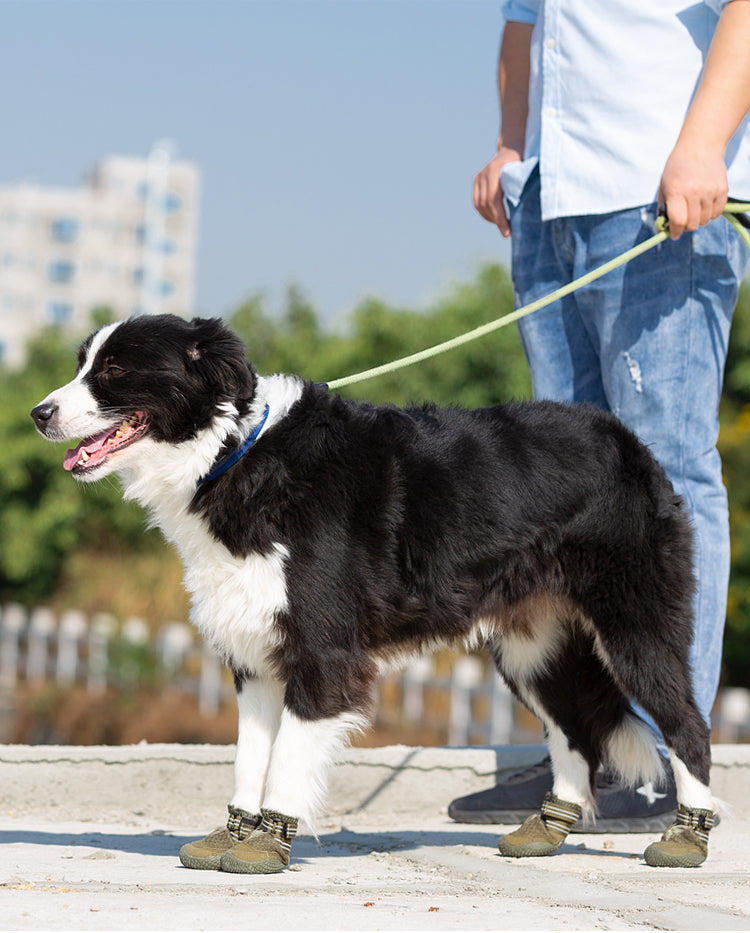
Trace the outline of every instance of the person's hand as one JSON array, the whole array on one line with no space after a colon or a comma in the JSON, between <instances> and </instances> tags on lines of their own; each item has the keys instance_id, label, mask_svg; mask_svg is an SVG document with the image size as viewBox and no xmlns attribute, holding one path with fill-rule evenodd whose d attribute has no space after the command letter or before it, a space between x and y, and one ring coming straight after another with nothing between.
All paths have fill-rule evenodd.
<instances>
[{"instance_id":1,"label":"person's hand","mask_svg":"<svg viewBox=\"0 0 750 933\"><path fill-rule=\"evenodd\" d=\"M518 150L510 147L501 146L496 154L474 178L473 198L475 207L486 220L497 225L504 238L510 236L510 227L503 204L503 191L501 181L501 171L507 163L521 160L521 156Z\"/></svg>"},{"instance_id":2,"label":"person's hand","mask_svg":"<svg viewBox=\"0 0 750 933\"><path fill-rule=\"evenodd\" d=\"M662 177L659 192L659 204L665 206L669 223L669 234L672 239L677 239L686 231L694 231L699 227L720 216L727 202L728 192L728 183L722 148L696 145L681 137L668 159Z\"/></svg>"},{"instance_id":3,"label":"person's hand","mask_svg":"<svg viewBox=\"0 0 750 933\"><path fill-rule=\"evenodd\" d=\"M685 230L692 231L720 215L726 204L728 192L727 176L724 160L725 147L750 109L750 57L746 54L750 41L750 2L728 2L723 9L706 60L701 80L677 141L663 171L659 194L659 203L666 206L671 237L676 240Z\"/></svg>"}]
</instances>

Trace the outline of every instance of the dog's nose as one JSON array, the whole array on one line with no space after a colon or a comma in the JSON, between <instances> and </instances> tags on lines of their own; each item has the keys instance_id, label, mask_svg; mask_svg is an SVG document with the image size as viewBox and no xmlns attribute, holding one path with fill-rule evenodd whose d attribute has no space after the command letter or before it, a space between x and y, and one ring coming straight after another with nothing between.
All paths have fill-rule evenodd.
<instances>
[{"instance_id":1,"label":"dog's nose","mask_svg":"<svg viewBox=\"0 0 750 933\"><path fill-rule=\"evenodd\" d=\"M43 432L52 418L58 410L58 406L51 403L42 403L34 408L30 413L38 429Z\"/></svg>"}]
</instances>

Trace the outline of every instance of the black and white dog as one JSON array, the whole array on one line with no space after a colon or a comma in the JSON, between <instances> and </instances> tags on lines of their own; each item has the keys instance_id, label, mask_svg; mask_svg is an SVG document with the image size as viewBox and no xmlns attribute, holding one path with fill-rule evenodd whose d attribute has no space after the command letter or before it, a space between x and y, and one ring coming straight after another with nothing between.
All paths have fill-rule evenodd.
<instances>
[{"instance_id":1,"label":"black and white dog","mask_svg":"<svg viewBox=\"0 0 750 933\"><path fill-rule=\"evenodd\" d=\"M555 797L591 811L597 766L606 761L628 782L658 780L662 769L651 732L631 711L631 698L654 717L670 749L679 803L688 811L711 811L709 732L693 700L687 659L692 633L692 539L687 517L666 476L645 447L614 417L591 408L545 403L512 403L479 410L379 407L347 401L295 376L260 377L248 361L243 343L217 319L186 321L167 315L138 317L103 327L82 343L75 379L52 393L31 412L39 431L49 440L85 439L65 457L64 467L82 482L118 473L127 498L138 500L181 554L196 625L232 668L237 689L239 732L232 805L252 814L264 810L314 822L325 791L327 770L351 730L367 724L377 674L384 665L448 642L487 641L497 668L514 692L544 723L553 764Z\"/></svg>"}]
</instances>

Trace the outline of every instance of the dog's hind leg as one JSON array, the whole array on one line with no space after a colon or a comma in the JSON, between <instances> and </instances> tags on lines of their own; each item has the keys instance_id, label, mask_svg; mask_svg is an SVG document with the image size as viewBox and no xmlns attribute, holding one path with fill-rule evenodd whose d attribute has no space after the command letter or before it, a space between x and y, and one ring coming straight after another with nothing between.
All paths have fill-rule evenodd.
<instances>
[{"instance_id":1,"label":"dog's hind leg","mask_svg":"<svg viewBox=\"0 0 750 933\"><path fill-rule=\"evenodd\" d=\"M606 753L607 739L614 729L622 724L628 708L627 703L594 650L592 637L577 624L574 615L566 615L562 606L536 601L534 619L526 615L524 625L491 641L492 654L499 671L519 698L541 719L545 727L553 771L553 790L541 803L541 813L529 818L519 831L500 838L499 847L503 854L517 856L552 854L561 846L570 829L582 813L593 814L596 770ZM546 607L547 612L540 614L538 610Z\"/></svg>"},{"instance_id":2,"label":"dog's hind leg","mask_svg":"<svg viewBox=\"0 0 750 933\"><path fill-rule=\"evenodd\" d=\"M642 615L636 637L626 642L613 636L617 623L600 632L602 651L608 656L623 690L652 717L663 736L669 752L677 789L678 811L676 823L666 831L661 841L649 847L645 853L648 864L663 866L692 867L700 864L706 859L708 833L715 819L709 782L710 762L710 732L694 701L691 684L686 640L679 637L680 631L689 631L689 625L674 623L674 637L665 637L664 625L670 626L668 617L644 619Z\"/></svg>"}]
</instances>

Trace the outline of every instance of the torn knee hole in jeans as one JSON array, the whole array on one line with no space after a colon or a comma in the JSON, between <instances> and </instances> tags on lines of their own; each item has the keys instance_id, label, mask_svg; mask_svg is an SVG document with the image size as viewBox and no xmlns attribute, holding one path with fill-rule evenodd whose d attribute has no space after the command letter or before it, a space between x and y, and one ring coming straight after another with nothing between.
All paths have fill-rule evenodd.
<instances>
[{"instance_id":1,"label":"torn knee hole in jeans","mask_svg":"<svg viewBox=\"0 0 750 933\"><path fill-rule=\"evenodd\" d=\"M629 371L630 376L637 392L642 393L643 391L642 372L639 362L632 358L629 352L624 352L624 358Z\"/></svg>"}]
</instances>

